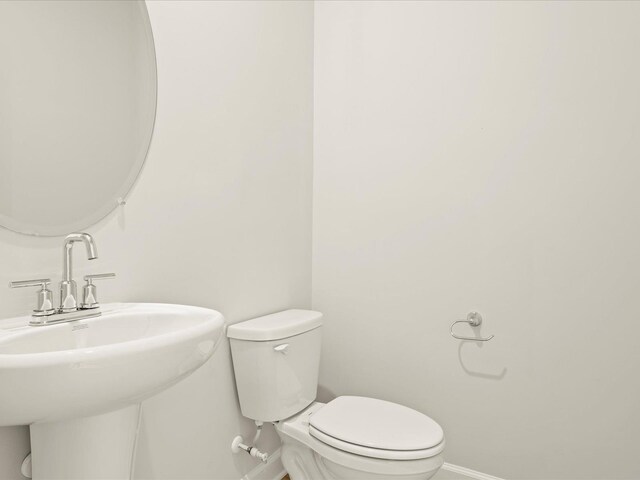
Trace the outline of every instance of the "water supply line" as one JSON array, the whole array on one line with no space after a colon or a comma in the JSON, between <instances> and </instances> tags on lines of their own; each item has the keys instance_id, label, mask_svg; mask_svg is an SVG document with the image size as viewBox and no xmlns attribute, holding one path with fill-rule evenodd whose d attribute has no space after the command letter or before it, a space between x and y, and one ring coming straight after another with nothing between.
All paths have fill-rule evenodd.
<instances>
[{"instance_id":1,"label":"water supply line","mask_svg":"<svg viewBox=\"0 0 640 480\"><path fill-rule=\"evenodd\" d=\"M261 434L263 426L263 422L258 420L255 421L255 422L257 429L256 433L251 443L254 444L257 442Z\"/></svg>"},{"instance_id":2,"label":"water supply line","mask_svg":"<svg viewBox=\"0 0 640 480\"><path fill-rule=\"evenodd\" d=\"M236 436L232 442L231 449L234 454L238 453L241 451L243 451L265 463L268 461L269 454L262 452L255 447L251 445L247 445L243 443L244 441L242 436ZM259 421L255 421L257 429L256 433L251 443L255 444L259 438L262 432L263 422Z\"/></svg>"}]
</instances>

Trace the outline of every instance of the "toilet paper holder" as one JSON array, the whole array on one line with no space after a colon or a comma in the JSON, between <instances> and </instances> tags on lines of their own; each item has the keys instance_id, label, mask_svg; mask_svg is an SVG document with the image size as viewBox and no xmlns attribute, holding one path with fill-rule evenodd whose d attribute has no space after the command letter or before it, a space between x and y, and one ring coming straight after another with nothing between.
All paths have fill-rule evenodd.
<instances>
[{"instance_id":1,"label":"toilet paper holder","mask_svg":"<svg viewBox=\"0 0 640 480\"><path fill-rule=\"evenodd\" d=\"M488 341L495 337L491 335L488 337L468 337L456 335L453 331L454 326L458 323L467 323L473 327L477 327L481 325L483 320L481 315L477 312L470 312L467 316L466 320L458 320L453 322L450 328L450 334L455 338L460 340L473 341Z\"/></svg>"}]
</instances>

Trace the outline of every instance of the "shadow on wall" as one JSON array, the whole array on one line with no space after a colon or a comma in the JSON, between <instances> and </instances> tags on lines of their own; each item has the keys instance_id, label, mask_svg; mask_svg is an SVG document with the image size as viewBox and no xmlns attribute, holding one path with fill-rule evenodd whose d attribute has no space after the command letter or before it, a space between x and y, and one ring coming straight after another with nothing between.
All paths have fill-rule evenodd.
<instances>
[{"instance_id":1,"label":"shadow on wall","mask_svg":"<svg viewBox=\"0 0 640 480\"><path fill-rule=\"evenodd\" d=\"M478 341L464 340L460 342L458 349L458 359L461 366L465 373L471 376L487 379L496 380L501 380L505 377L507 372L507 368L503 367L501 372L497 373L485 372L474 370L467 367L463 358L463 349L465 345L470 344L475 344L476 348L481 348L485 347L484 342Z\"/></svg>"},{"instance_id":2,"label":"shadow on wall","mask_svg":"<svg viewBox=\"0 0 640 480\"><path fill-rule=\"evenodd\" d=\"M336 398L337 396L334 392L330 390L326 387L322 385L318 385L317 395L316 397L316 401L323 403L327 403Z\"/></svg>"}]
</instances>

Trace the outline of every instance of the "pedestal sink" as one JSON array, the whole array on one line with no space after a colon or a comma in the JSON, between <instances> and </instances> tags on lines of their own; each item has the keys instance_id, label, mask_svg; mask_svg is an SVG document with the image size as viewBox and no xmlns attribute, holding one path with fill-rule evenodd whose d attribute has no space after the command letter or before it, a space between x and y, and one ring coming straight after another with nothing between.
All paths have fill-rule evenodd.
<instances>
[{"instance_id":1,"label":"pedestal sink","mask_svg":"<svg viewBox=\"0 0 640 480\"><path fill-rule=\"evenodd\" d=\"M224 321L222 314L212 310L196 307L156 304L113 304L104 306L100 317L41 327L21 326L0 330L0 426L31 425L33 479L130 479L139 418L140 402L178 382L200 367L213 353L223 335ZM28 317L3 323L27 325Z\"/></svg>"}]
</instances>

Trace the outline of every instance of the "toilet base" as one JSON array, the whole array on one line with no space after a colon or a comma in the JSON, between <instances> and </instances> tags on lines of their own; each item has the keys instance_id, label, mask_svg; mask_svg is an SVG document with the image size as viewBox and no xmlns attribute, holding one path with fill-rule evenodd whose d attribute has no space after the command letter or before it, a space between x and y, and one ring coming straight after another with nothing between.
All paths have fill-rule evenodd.
<instances>
[{"instance_id":1,"label":"toilet base","mask_svg":"<svg viewBox=\"0 0 640 480\"><path fill-rule=\"evenodd\" d=\"M291 480L328 479L335 479L336 477L331 475L330 471L326 468L318 455L306 446L292 439L283 438L281 454L281 460Z\"/></svg>"},{"instance_id":2,"label":"toilet base","mask_svg":"<svg viewBox=\"0 0 640 480\"><path fill-rule=\"evenodd\" d=\"M400 478L404 480L428 480L436 474L443 462L442 456L434 457L434 467L432 471L410 474L400 474L396 475L386 474L378 474L370 472L357 470L344 466L322 457L317 453L305 445L292 438L283 438L281 460L291 480L396 480Z\"/></svg>"}]
</instances>

